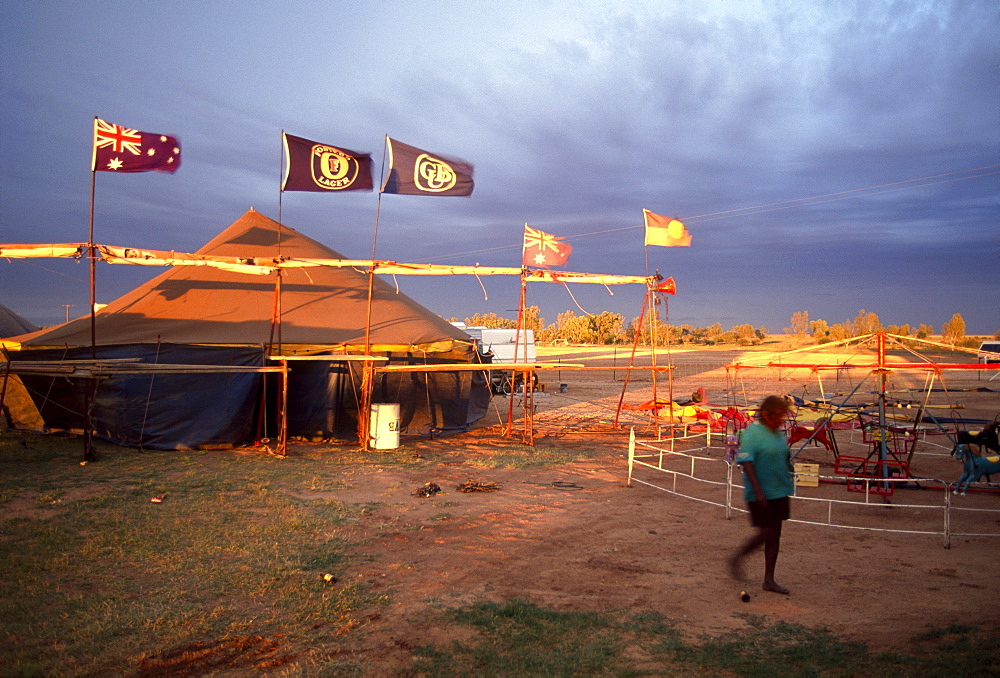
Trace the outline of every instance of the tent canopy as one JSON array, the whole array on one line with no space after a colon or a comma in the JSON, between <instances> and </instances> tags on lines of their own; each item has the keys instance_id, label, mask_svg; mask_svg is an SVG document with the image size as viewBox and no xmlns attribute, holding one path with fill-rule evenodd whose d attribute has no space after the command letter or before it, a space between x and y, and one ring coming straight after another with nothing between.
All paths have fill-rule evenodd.
<instances>
[{"instance_id":1,"label":"tent canopy","mask_svg":"<svg viewBox=\"0 0 1000 678\"><path fill-rule=\"evenodd\" d=\"M97 345L167 342L181 344L239 345L269 345L280 341L284 353L342 350L360 351L364 349L368 301L366 272L349 268L290 269L283 271L280 288L280 328L271 324L276 315L276 276L251 276L215 268L182 266L171 268L101 309L96 315ZM470 341L467 335L379 278L374 279L370 339L373 351L448 351ZM344 259L343 255L251 209L199 250L198 254L268 259L280 257ZM89 315L64 324L17 338L23 348L90 346L91 339Z\"/></svg>"},{"instance_id":2,"label":"tent canopy","mask_svg":"<svg viewBox=\"0 0 1000 678\"><path fill-rule=\"evenodd\" d=\"M96 345L92 350L90 316L5 341L15 362L104 360L184 367L180 373L121 373L94 380L90 422L99 436L117 443L160 449L226 447L275 437L282 408L280 382L257 372L199 371L194 366L255 369L275 365L265 354L325 354L331 359L293 361L287 383L288 434L312 439L351 438L357 436L361 383L360 364L342 354L364 352L368 307L368 272L344 266L288 270L279 275L259 276L200 266L172 267L95 313ZM376 277L371 306L370 352L395 365L470 363L479 357L468 335ZM482 372L445 371L416 374L380 374L373 386L374 402L400 403L400 431L416 435L465 431L486 412L490 392ZM301 258L344 259L340 254L299 233L251 210L199 250L198 254L252 259ZM87 426L87 380L34 373L23 380L48 428L77 429Z\"/></svg>"},{"instance_id":3,"label":"tent canopy","mask_svg":"<svg viewBox=\"0 0 1000 678\"><path fill-rule=\"evenodd\" d=\"M0 338L10 337L30 332L36 331L38 327L29 322L21 316L4 305L0 304Z\"/></svg>"}]
</instances>

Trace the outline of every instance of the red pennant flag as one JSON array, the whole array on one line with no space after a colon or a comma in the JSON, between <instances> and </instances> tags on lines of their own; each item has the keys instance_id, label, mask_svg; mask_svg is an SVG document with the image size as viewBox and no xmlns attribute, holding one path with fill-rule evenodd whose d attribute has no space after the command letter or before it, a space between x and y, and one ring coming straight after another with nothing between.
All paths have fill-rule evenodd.
<instances>
[{"instance_id":1,"label":"red pennant flag","mask_svg":"<svg viewBox=\"0 0 1000 678\"><path fill-rule=\"evenodd\" d=\"M563 239L525 225L523 244L522 266L545 268L564 265L571 253L572 246L564 242Z\"/></svg>"},{"instance_id":2,"label":"red pennant flag","mask_svg":"<svg viewBox=\"0 0 1000 678\"><path fill-rule=\"evenodd\" d=\"M174 173L180 165L180 145L176 137L142 132L95 118L92 163L92 171L126 172L164 171Z\"/></svg>"},{"instance_id":3,"label":"red pennant flag","mask_svg":"<svg viewBox=\"0 0 1000 678\"><path fill-rule=\"evenodd\" d=\"M286 157L285 173L281 188L282 191L336 192L358 190L371 190L373 186L372 175L372 163L370 154L361 153L342 148L319 143L283 133L283 140Z\"/></svg>"},{"instance_id":4,"label":"red pennant flag","mask_svg":"<svg viewBox=\"0 0 1000 678\"><path fill-rule=\"evenodd\" d=\"M664 293L672 295L676 295L676 285L674 279L671 277L669 277L659 284L656 290L657 292Z\"/></svg>"},{"instance_id":5,"label":"red pennant flag","mask_svg":"<svg viewBox=\"0 0 1000 678\"><path fill-rule=\"evenodd\" d=\"M687 230L683 222L656 214L644 209L645 235L645 244L670 247L675 246L691 246L691 235Z\"/></svg>"}]
</instances>

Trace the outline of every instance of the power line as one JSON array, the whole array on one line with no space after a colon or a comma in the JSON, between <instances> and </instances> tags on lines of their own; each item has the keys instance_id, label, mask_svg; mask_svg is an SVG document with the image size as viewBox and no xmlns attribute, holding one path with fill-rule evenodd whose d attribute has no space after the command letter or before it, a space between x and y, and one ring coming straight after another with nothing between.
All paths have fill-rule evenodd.
<instances>
[{"instance_id":1,"label":"power line","mask_svg":"<svg viewBox=\"0 0 1000 678\"><path fill-rule=\"evenodd\" d=\"M927 176L918 178L886 183L860 188L733 209L681 218L685 223L700 223L753 215L799 207L804 207L857 198L927 187L935 185L985 177L1000 174L1000 163L976 168ZM513 250L520 245L514 244L472 250L418 260L422 263L463 256ZM639 224L596 231L564 237L567 240L576 240L594 236L643 228L644 224ZM974 172L981 173L969 175ZM955 177L949 179L942 177Z\"/></svg>"}]
</instances>

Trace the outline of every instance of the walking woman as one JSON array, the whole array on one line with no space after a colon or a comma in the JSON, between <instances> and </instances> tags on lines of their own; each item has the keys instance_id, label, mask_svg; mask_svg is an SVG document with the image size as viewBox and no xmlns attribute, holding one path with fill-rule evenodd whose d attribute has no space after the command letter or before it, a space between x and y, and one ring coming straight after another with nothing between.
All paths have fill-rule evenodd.
<instances>
[{"instance_id":1,"label":"walking woman","mask_svg":"<svg viewBox=\"0 0 1000 678\"><path fill-rule=\"evenodd\" d=\"M790 460L790 451L781 427L790 407L782 396L772 395L764 399L759 408L757 421L742 432L737 462L741 465L745 477L744 496L749 508L751 523L757 530L729 560L730 574L737 580L745 579L741 563L745 557L763 545L765 561L763 590L787 595L790 591L775 581L775 568L778 556L783 521L789 518L789 498L794 492Z\"/></svg>"}]
</instances>

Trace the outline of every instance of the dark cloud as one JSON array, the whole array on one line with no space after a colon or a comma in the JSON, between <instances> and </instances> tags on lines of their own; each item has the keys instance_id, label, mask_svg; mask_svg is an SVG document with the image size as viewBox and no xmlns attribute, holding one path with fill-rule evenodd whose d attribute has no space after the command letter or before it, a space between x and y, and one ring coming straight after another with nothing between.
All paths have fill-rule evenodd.
<instances>
[{"instance_id":1,"label":"dark cloud","mask_svg":"<svg viewBox=\"0 0 1000 678\"><path fill-rule=\"evenodd\" d=\"M656 269L678 280L679 295L669 303L673 320L700 325L750 323L780 330L796 310L839 323L865 307L889 322L940 324L961 311L971 333L998 329L998 246L1000 90L1000 6L993 2L781 2L752 6L733 3L514 3L509 6L433 2L375 10L363 4L185 3L183 22L172 5L99 4L123 21L115 32L93 12L98 3L17 3L0 29L0 220L4 242L82 240L87 223L92 116L181 137L184 166L176 175L98 176L97 240L193 251L249 207L278 216L279 130L372 153L379 167L385 134L429 150L465 158L476 166L477 189L471 199L382 197L377 255L399 260L517 265L523 223L569 238L574 247L570 269L633 274ZM282 201L283 221L352 258L370 256L377 201L375 193L338 197L286 193ZM67 276L20 263L0 265L1 302L39 323L62 318L62 303L87 303ZM405 291L446 317L491 310L503 313L517 301L516 281L487 280L488 301L476 281L400 280ZM566 309L638 314L642 290L574 289L538 286L529 293L550 320ZM687 219L695 241L691 248L642 248L641 212L643 208ZM101 274L105 295L117 295L135 283L137 272ZM158 41L126 39L156 25Z\"/></svg>"}]
</instances>

